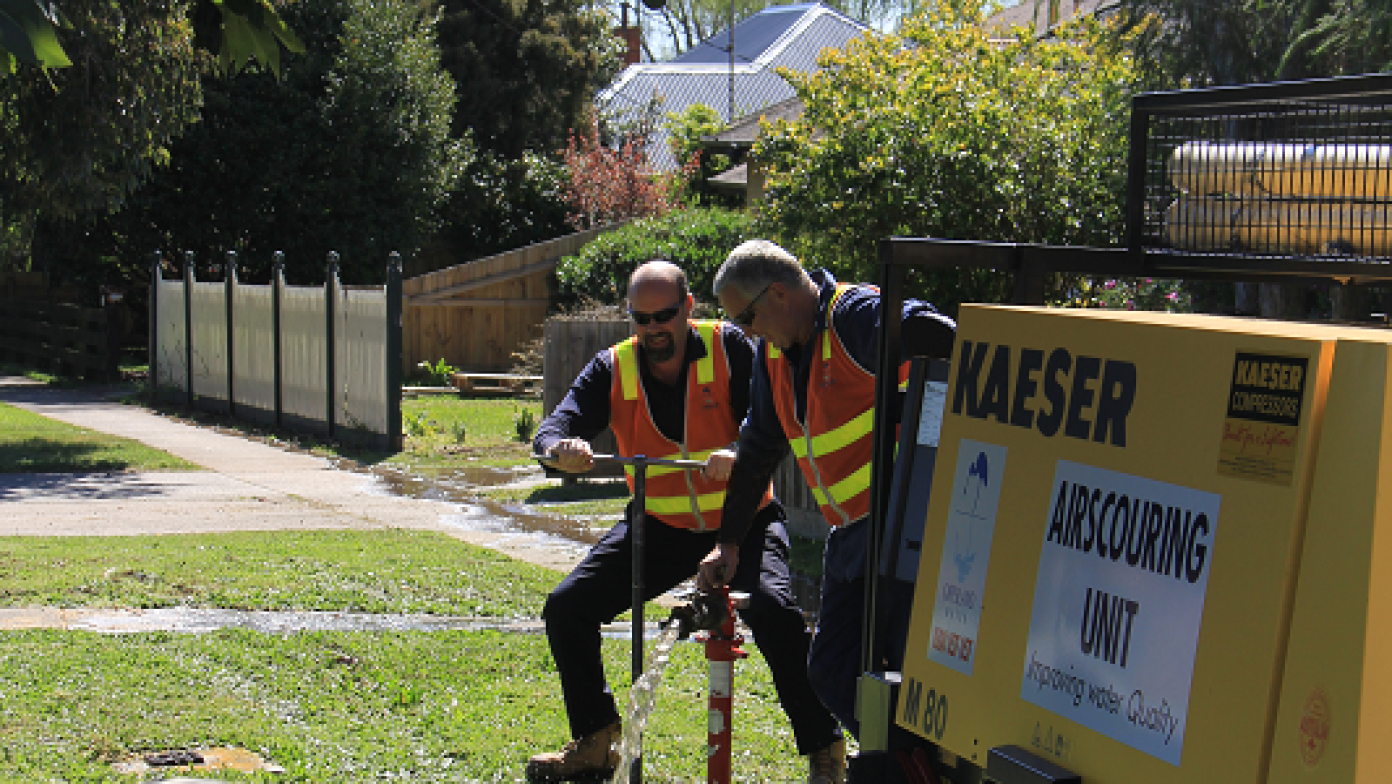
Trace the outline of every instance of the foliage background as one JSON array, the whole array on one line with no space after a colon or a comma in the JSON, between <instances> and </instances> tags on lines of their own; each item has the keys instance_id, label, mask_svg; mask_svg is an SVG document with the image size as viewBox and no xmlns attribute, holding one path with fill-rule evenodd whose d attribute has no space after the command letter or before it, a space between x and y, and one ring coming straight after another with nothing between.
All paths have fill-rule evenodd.
<instances>
[{"instance_id":1,"label":"foliage background","mask_svg":"<svg viewBox=\"0 0 1392 784\"><path fill-rule=\"evenodd\" d=\"M77 224L41 223L34 255L44 268L136 280L145 275L151 250L194 250L201 263L218 263L228 250L237 251L245 280L267 281L274 250L286 253L287 277L293 284L322 282L328 251L341 253L341 276L347 283L381 283L390 251L410 254L438 223L435 211L458 176L466 148L448 136L453 94L449 78L440 68L430 19L410 0L327 0L289 4L281 13L306 43L307 53L286 60L281 81L265 70L205 81L202 121L170 145L170 162L116 214ZM103 257L110 263L91 270L92 260Z\"/></svg>"},{"instance_id":2,"label":"foliage background","mask_svg":"<svg viewBox=\"0 0 1392 784\"><path fill-rule=\"evenodd\" d=\"M900 36L871 36L852 43L844 52L825 52L820 60L823 70L813 75L785 74L807 107L801 120L768 127L753 152L768 165L768 199L759 226L807 262L829 268L842 279L877 280L877 240L893 235L1104 246L1117 244L1122 236L1128 101L1137 79L1124 46L1091 19L1060 30L1055 38L1039 39L1028 29L1018 29L1000 43L980 24L986 10L979 0L942 3L931 12L907 22ZM910 283L950 313L961 300L998 301L1009 291L1002 273L945 271Z\"/></svg>"}]
</instances>

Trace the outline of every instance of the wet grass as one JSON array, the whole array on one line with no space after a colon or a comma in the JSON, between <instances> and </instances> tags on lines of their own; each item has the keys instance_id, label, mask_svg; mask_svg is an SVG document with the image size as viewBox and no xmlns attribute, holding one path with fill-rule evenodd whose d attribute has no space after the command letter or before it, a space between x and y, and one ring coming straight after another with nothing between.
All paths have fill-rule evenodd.
<instances>
[{"instance_id":1,"label":"wet grass","mask_svg":"<svg viewBox=\"0 0 1392 784\"><path fill-rule=\"evenodd\" d=\"M0 633L0 782L125 780L111 773L110 763L138 753L228 745L248 748L285 767L287 773L265 781L348 782L396 778L417 781L518 781L529 754L557 748L569 739L553 663L544 636L488 632L328 632L269 634L234 629L205 634L148 633L123 635L31 630ZM127 607L184 605L250 609L304 609L535 616L558 575L431 533L389 531L230 534L120 538L0 538L0 582L4 604ZM646 736L645 777L652 782L692 781L704 774L706 665L698 646L679 644L659 695L659 707ZM737 665L736 781L793 781L802 769L758 648L747 644L751 657ZM626 641L605 640L603 652L620 704L625 704L630 651ZM649 618L666 617L653 607Z\"/></svg>"},{"instance_id":2,"label":"wet grass","mask_svg":"<svg viewBox=\"0 0 1392 784\"><path fill-rule=\"evenodd\" d=\"M62 423L0 402L0 473L53 472L57 473L153 470L197 470L198 466L164 452L132 440L108 435Z\"/></svg>"},{"instance_id":3,"label":"wet grass","mask_svg":"<svg viewBox=\"0 0 1392 784\"><path fill-rule=\"evenodd\" d=\"M356 782L396 779L444 782L519 782L528 755L560 747L569 739L552 659L543 636L488 632L259 634L240 629L200 635L157 633L117 636L46 631L8 632L0 640L0 782L130 780L113 775L109 764L137 753L227 745L247 748L284 767L287 773L263 781ZM703 780L706 741L705 662L697 645L681 644L675 650L645 737L644 780L655 782ZM803 771L762 659L751 645L750 658L736 664L735 781L797 781ZM620 705L626 704L628 645L606 640L602 648ZM250 780L256 777L222 773L221 780Z\"/></svg>"},{"instance_id":4,"label":"wet grass","mask_svg":"<svg viewBox=\"0 0 1392 784\"><path fill-rule=\"evenodd\" d=\"M396 531L293 531L127 537L0 537L0 606L112 607L188 607L254 610L332 610L389 613L424 613L492 617L538 617L545 595L559 579L554 571L515 561L493 551L465 544L438 532Z\"/></svg>"}]
</instances>

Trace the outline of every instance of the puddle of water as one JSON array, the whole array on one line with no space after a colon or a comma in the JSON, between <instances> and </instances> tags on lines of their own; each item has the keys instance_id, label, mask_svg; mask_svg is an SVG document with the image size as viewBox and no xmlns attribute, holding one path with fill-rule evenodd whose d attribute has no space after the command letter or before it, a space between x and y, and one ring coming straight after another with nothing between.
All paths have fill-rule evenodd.
<instances>
[{"instance_id":1,"label":"puddle of water","mask_svg":"<svg viewBox=\"0 0 1392 784\"><path fill-rule=\"evenodd\" d=\"M463 630L478 631L491 630L541 634L545 629L539 620L443 616L423 614L383 614L319 611L253 611L195 608L158 608L142 610L93 611L72 619L67 625L68 629L114 634L166 631L181 633L206 633L225 628L241 628L266 633L283 634L306 631L384 631L389 632Z\"/></svg>"},{"instance_id":2,"label":"puddle of water","mask_svg":"<svg viewBox=\"0 0 1392 784\"><path fill-rule=\"evenodd\" d=\"M467 530L493 533L502 536L507 543L523 546L556 549L565 556L578 559L613 525L614 520L607 518L588 519L549 515L537 511L538 507L501 503L476 494L479 487L492 487L539 479L543 471L531 465L520 471L483 466L469 466L432 471L430 475L417 474L393 467L377 466L370 471L382 492L401 496L448 502L462 506L461 514L446 516L443 521ZM792 589L796 602L813 621L820 608L820 584L817 579L794 573Z\"/></svg>"}]
</instances>

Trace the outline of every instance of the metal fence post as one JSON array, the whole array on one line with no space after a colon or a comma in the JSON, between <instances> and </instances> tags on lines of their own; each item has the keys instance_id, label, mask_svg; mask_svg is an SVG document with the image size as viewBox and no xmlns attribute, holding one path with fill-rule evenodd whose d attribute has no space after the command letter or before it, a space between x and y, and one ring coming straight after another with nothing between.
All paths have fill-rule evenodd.
<instances>
[{"instance_id":1,"label":"metal fence post","mask_svg":"<svg viewBox=\"0 0 1392 784\"><path fill-rule=\"evenodd\" d=\"M325 285L326 323L325 341L326 345L325 370L326 374L326 420L329 440L333 439L335 431L335 325L335 292L338 276L339 254L335 251L329 251Z\"/></svg>"},{"instance_id":2,"label":"metal fence post","mask_svg":"<svg viewBox=\"0 0 1392 784\"><path fill-rule=\"evenodd\" d=\"M647 459L645 455L635 455L632 460L635 478L631 537L632 559L632 682L635 687L644 672L644 610L646 531L645 508ZM631 762L629 781L633 784L642 784L642 765L641 754L635 754Z\"/></svg>"},{"instance_id":3,"label":"metal fence post","mask_svg":"<svg viewBox=\"0 0 1392 784\"><path fill-rule=\"evenodd\" d=\"M185 326L186 382L186 389L185 402L186 407L192 407L194 399L193 380L192 313L192 306L191 302L194 283L196 278L194 270L194 251L185 251L184 281L183 290Z\"/></svg>"},{"instance_id":4,"label":"metal fence post","mask_svg":"<svg viewBox=\"0 0 1392 784\"><path fill-rule=\"evenodd\" d=\"M229 249L226 253L225 295L226 355L226 390L228 415L235 418L235 388L234 379L235 369L234 346L234 306L237 283L236 262L236 252Z\"/></svg>"},{"instance_id":5,"label":"metal fence post","mask_svg":"<svg viewBox=\"0 0 1392 784\"><path fill-rule=\"evenodd\" d=\"M158 402L158 361L159 315L158 302L162 276L162 256L160 250L155 250L152 257L151 288L148 300L148 329L149 333L147 347L148 382L149 388L150 404L153 408Z\"/></svg>"},{"instance_id":6,"label":"metal fence post","mask_svg":"<svg viewBox=\"0 0 1392 784\"><path fill-rule=\"evenodd\" d=\"M389 450L400 451L403 447L401 412L403 363L402 353L403 305L402 282L402 257L394 250L389 258L385 291L386 301L386 378L387 390L386 443Z\"/></svg>"},{"instance_id":7,"label":"metal fence post","mask_svg":"<svg viewBox=\"0 0 1392 784\"><path fill-rule=\"evenodd\" d=\"M273 361L273 392L274 424L278 431L283 426L283 390L281 320L282 294L284 287L284 255L281 250L273 253L273 263L271 287L272 307Z\"/></svg>"}]
</instances>

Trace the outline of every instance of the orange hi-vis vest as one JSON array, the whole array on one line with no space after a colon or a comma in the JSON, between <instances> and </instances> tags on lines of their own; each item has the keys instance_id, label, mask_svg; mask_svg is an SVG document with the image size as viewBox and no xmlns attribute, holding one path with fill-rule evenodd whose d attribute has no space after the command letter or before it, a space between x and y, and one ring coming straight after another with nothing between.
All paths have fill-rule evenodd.
<instances>
[{"instance_id":1,"label":"orange hi-vis vest","mask_svg":"<svg viewBox=\"0 0 1392 784\"><path fill-rule=\"evenodd\" d=\"M778 349L768 344L766 361L778 417L811 492L827 522L834 527L847 524L869 514L875 395L875 375L852 360L836 332L831 314L838 299L855 285L839 284L826 309L827 328L818 335L809 375L804 423L797 419L793 389L794 369ZM907 383L908 362L900 365L900 386Z\"/></svg>"},{"instance_id":2,"label":"orange hi-vis vest","mask_svg":"<svg viewBox=\"0 0 1392 784\"><path fill-rule=\"evenodd\" d=\"M706 345L707 353L688 368L682 444L671 441L654 424L641 381L636 335L610 348L613 370L610 424L622 455L667 459L704 460L714 451L728 447L737 440L739 423L731 411L729 361L720 338L721 322L694 320L690 322ZM700 471L666 466L648 465L645 483L645 511L671 526L701 531L719 529L727 482L706 480ZM626 464L625 471L630 490L634 490L634 468ZM760 507L772 501L771 485Z\"/></svg>"}]
</instances>

